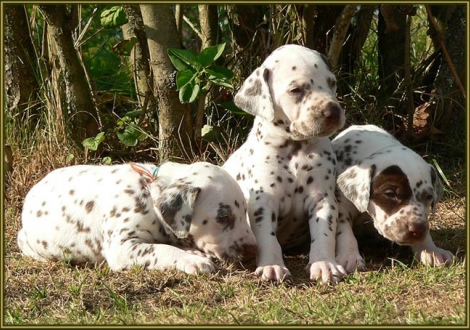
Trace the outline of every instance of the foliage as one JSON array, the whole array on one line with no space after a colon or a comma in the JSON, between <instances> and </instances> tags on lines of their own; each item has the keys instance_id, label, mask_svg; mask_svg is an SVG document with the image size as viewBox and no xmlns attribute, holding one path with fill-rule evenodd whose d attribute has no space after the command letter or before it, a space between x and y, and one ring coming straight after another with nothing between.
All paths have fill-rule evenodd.
<instances>
[{"instance_id":1,"label":"foliage","mask_svg":"<svg viewBox=\"0 0 470 330\"><path fill-rule=\"evenodd\" d=\"M179 91L179 98L182 103L191 103L195 101L199 95L207 93L208 88L205 84L209 82L216 85L225 87L234 90L229 80L233 77L233 73L230 69L212 64L223 54L225 48L225 44L220 44L203 49L199 55L190 50L168 48L168 55L172 63L178 71L176 78L177 87Z\"/></svg>"},{"instance_id":2,"label":"foliage","mask_svg":"<svg viewBox=\"0 0 470 330\"><path fill-rule=\"evenodd\" d=\"M102 26L106 28L112 28L119 27L127 23L129 21L128 20L124 11L122 7L120 6L114 6L109 9L103 10L101 14L101 19L100 21Z\"/></svg>"}]
</instances>

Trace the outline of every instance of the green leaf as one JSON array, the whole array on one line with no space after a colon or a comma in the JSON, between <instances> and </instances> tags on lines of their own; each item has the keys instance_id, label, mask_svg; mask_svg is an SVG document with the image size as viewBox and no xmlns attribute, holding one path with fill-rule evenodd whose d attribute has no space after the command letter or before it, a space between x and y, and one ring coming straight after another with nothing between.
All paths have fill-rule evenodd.
<instances>
[{"instance_id":1,"label":"green leaf","mask_svg":"<svg viewBox=\"0 0 470 330\"><path fill-rule=\"evenodd\" d=\"M223 102L219 103L220 106L224 108L237 115L252 116L252 115L237 107L233 101L229 101L227 102Z\"/></svg>"},{"instance_id":2,"label":"green leaf","mask_svg":"<svg viewBox=\"0 0 470 330\"><path fill-rule=\"evenodd\" d=\"M178 71L182 71L190 69L198 70L200 67L197 56L193 51L181 49L172 48L168 48L167 52L171 62Z\"/></svg>"},{"instance_id":3,"label":"green leaf","mask_svg":"<svg viewBox=\"0 0 470 330\"><path fill-rule=\"evenodd\" d=\"M105 132L99 132L96 137L94 137L86 138L82 143L82 145L90 150L96 151L100 143L104 140L105 136Z\"/></svg>"},{"instance_id":4,"label":"green leaf","mask_svg":"<svg viewBox=\"0 0 470 330\"><path fill-rule=\"evenodd\" d=\"M124 145L129 146L136 146L138 142L139 141L145 139L147 136L140 131L137 126L133 124L129 124L129 125L125 127L123 131L117 131L116 133L119 139Z\"/></svg>"},{"instance_id":5,"label":"green leaf","mask_svg":"<svg viewBox=\"0 0 470 330\"><path fill-rule=\"evenodd\" d=\"M137 38L135 37L130 38L132 39L128 39L122 40L118 43L112 47L113 51L117 54L123 56L130 56L132 49L135 45L137 42Z\"/></svg>"},{"instance_id":6,"label":"green leaf","mask_svg":"<svg viewBox=\"0 0 470 330\"><path fill-rule=\"evenodd\" d=\"M125 117L131 118L135 118L139 117L142 113L142 109L138 109L140 110L135 110L127 112L125 115Z\"/></svg>"},{"instance_id":7,"label":"green leaf","mask_svg":"<svg viewBox=\"0 0 470 330\"><path fill-rule=\"evenodd\" d=\"M72 161L74 159L74 155L72 154L68 154L66 158L66 162L68 163Z\"/></svg>"},{"instance_id":8,"label":"green leaf","mask_svg":"<svg viewBox=\"0 0 470 330\"><path fill-rule=\"evenodd\" d=\"M110 165L112 161L111 157L107 156L105 157L101 160L102 165L103 164L106 165Z\"/></svg>"},{"instance_id":9,"label":"green leaf","mask_svg":"<svg viewBox=\"0 0 470 330\"><path fill-rule=\"evenodd\" d=\"M206 48L201 51L198 57L198 59L200 63L203 67L207 67L208 66L220 57L223 53L226 44L225 43L213 46L211 46Z\"/></svg>"},{"instance_id":10,"label":"green leaf","mask_svg":"<svg viewBox=\"0 0 470 330\"><path fill-rule=\"evenodd\" d=\"M207 72L213 72L219 75L223 76L228 79L231 79L234 75L233 71L225 67L217 66L212 66L206 69Z\"/></svg>"},{"instance_id":11,"label":"green leaf","mask_svg":"<svg viewBox=\"0 0 470 330\"><path fill-rule=\"evenodd\" d=\"M185 86L186 85L191 83L195 76L195 73L190 70L186 70L182 71L179 71L177 74L176 78L177 90L179 90Z\"/></svg>"},{"instance_id":12,"label":"green leaf","mask_svg":"<svg viewBox=\"0 0 470 330\"><path fill-rule=\"evenodd\" d=\"M201 130L201 137L206 140L206 141L211 142L215 141L220 136L221 128L219 127L208 125L204 125L202 129Z\"/></svg>"},{"instance_id":13,"label":"green leaf","mask_svg":"<svg viewBox=\"0 0 470 330\"><path fill-rule=\"evenodd\" d=\"M182 103L191 103L195 101L199 94L200 90L200 86L201 85L189 83L191 84L187 84L180 89L179 94L179 98Z\"/></svg>"},{"instance_id":14,"label":"green leaf","mask_svg":"<svg viewBox=\"0 0 470 330\"><path fill-rule=\"evenodd\" d=\"M233 72L231 70L221 67L215 66L213 66L205 70L208 76L207 79L211 82L217 85L223 86L230 89L234 89L233 85L230 83L230 79L233 75Z\"/></svg>"},{"instance_id":15,"label":"green leaf","mask_svg":"<svg viewBox=\"0 0 470 330\"><path fill-rule=\"evenodd\" d=\"M120 6L114 6L109 9L104 10L101 14L100 21L102 26L106 28L112 28L121 26L127 23L128 21L127 17L122 7Z\"/></svg>"}]
</instances>

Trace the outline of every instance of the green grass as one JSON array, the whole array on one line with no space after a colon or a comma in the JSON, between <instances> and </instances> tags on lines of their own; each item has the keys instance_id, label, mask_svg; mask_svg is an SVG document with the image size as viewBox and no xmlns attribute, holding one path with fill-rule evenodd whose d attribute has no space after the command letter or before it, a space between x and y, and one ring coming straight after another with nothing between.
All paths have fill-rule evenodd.
<instances>
[{"instance_id":1,"label":"green grass","mask_svg":"<svg viewBox=\"0 0 470 330\"><path fill-rule=\"evenodd\" d=\"M295 279L292 283L275 284L260 282L247 270L222 270L217 274L206 276L190 276L177 271L145 271L105 272L101 269L75 269L59 263L44 265L35 262L25 265L26 259L19 258L8 260L6 274L5 325L36 324L225 324L251 325L262 324L316 324L340 325L363 324L379 325L392 324L418 324L422 325L441 324L464 324L466 319L465 294L466 269L462 262L445 268L430 268L418 265L409 267L397 262L394 267L358 273L348 278L336 286L317 285L308 281L305 276ZM303 263L305 258L296 258L290 262Z\"/></svg>"}]
</instances>

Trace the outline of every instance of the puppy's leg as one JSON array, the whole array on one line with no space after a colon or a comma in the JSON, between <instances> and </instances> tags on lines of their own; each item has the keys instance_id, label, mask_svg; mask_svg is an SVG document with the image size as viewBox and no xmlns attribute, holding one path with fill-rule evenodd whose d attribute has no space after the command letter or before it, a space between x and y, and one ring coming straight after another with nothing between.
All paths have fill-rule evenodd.
<instances>
[{"instance_id":1,"label":"puppy's leg","mask_svg":"<svg viewBox=\"0 0 470 330\"><path fill-rule=\"evenodd\" d=\"M421 263L432 266L439 266L451 263L453 261L454 257L453 253L438 247L435 245L429 232L428 231L426 238L423 242L418 243L411 246L412 250L416 257Z\"/></svg>"},{"instance_id":2,"label":"puppy's leg","mask_svg":"<svg viewBox=\"0 0 470 330\"><path fill-rule=\"evenodd\" d=\"M212 261L208 258L185 251L178 247L166 244L154 243L154 239L147 232L123 229L113 231L105 241L104 251L105 257L111 269L116 270L127 269L135 265L143 266L148 269L177 269L185 272L189 274L206 273L214 272L215 267Z\"/></svg>"},{"instance_id":3,"label":"puppy's leg","mask_svg":"<svg viewBox=\"0 0 470 330\"><path fill-rule=\"evenodd\" d=\"M278 214L279 207L278 203L270 199L268 193L263 193L257 197L256 205L249 207L249 217L252 229L257 241L257 267L254 273L264 280L268 280L277 282L281 282L290 277L291 273L285 265L281 246L276 235Z\"/></svg>"},{"instance_id":4,"label":"puppy's leg","mask_svg":"<svg viewBox=\"0 0 470 330\"><path fill-rule=\"evenodd\" d=\"M320 280L325 283L329 282L338 283L341 277L343 277L347 274L343 266L337 263L335 259L335 241L337 222L337 216L336 201L333 194L328 194L315 204L311 204L309 208L309 222L311 242L308 266L311 280Z\"/></svg>"},{"instance_id":5,"label":"puppy's leg","mask_svg":"<svg viewBox=\"0 0 470 330\"><path fill-rule=\"evenodd\" d=\"M365 262L359 252L358 244L352 229L352 219L356 217L358 213L354 205L341 194L338 198L339 213L338 214L338 224L336 232L336 259L339 264L343 266L348 273L352 273L356 270L366 270Z\"/></svg>"}]
</instances>

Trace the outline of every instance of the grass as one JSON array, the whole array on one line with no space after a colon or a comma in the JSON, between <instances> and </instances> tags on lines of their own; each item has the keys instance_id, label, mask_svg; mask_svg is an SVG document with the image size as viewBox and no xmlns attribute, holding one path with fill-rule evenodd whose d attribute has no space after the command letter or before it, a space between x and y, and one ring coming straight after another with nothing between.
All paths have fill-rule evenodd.
<instances>
[{"instance_id":1,"label":"grass","mask_svg":"<svg viewBox=\"0 0 470 330\"><path fill-rule=\"evenodd\" d=\"M96 325L111 324L227 324L249 325L276 324L317 324L340 325L363 324L379 325L390 324L464 324L466 319L465 290L466 265L460 263L444 268L409 267L400 264L384 269L358 273L335 286L317 285L308 281L305 275L297 276L292 283L275 284L260 282L247 270L221 270L216 274L208 276L193 276L174 271L130 271L116 273L99 269L75 269L60 263L41 264L17 258L7 260L5 307L5 325L86 324ZM292 259L290 263L304 262L305 257Z\"/></svg>"},{"instance_id":2,"label":"grass","mask_svg":"<svg viewBox=\"0 0 470 330\"><path fill-rule=\"evenodd\" d=\"M414 262L408 249L387 243L363 240L359 245L368 265L368 271L353 274L335 286L321 285L310 282L304 268L308 261L308 254L304 251L285 255L285 261L293 275L293 280L279 285L262 282L253 274L254 262L219 269L218 273L207 276L192 276L176 271L147 271L137 267L123 272L113 272L106 265L98 268L85 268L73 267L63 262L41 263L23 256L17 246L16 239L20 224L22 201L29 188L56 164L51 164L51 157L40 156L43 143L39 141L34 152L14 148L17 162L6 189L3 250L4 277L3 286L3 326L34 325L268 325L463 325L468 323L466 279L466 247L465 200L463 194L447 191L431 223L435 243L458 254L458 261L449 267L428 268ZM447 172L449 181L462 187L463 181L461 171ZM69 150L49 145L55 158L64 161ZM448 164L440 164L446 169ZM79 156L74 160L80 162Z\"/></svg>"}]
</instances>

